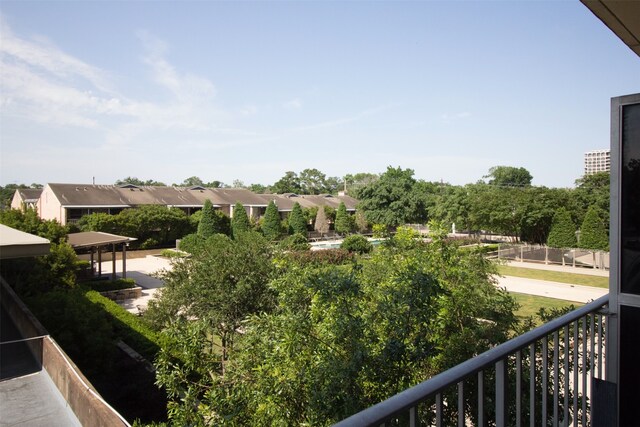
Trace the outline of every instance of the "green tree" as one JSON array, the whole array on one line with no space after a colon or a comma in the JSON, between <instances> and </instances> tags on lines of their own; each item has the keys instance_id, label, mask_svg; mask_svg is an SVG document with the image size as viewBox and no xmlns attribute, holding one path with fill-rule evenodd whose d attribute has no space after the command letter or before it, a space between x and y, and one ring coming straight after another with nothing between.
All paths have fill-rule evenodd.
<instances>
[{"instance_id":1,"label":"green tree","mask_svg":"<svg viewBox=\"0 0 640 427\"><path fill-rule=\"evenodd\" d=\"M205 183L200 178L196 176L192 176L192 177L187 178L180 184L176 186L179 186L184 187L205 186Z\"/></svg>"},{"instance_id":2,"label":"green tree","mask_svg":"<svg viewBox=\"0 0 640 427\"><path fill-rule=\"evenodd\" d=\"M357 199L360 199L359 193L360 189L374 182L379 178L379 174L367 173L358 173L354 174L346 174L343 181L346 185L346 192L351 196Z\"/></svg>"},{"instance_id":3,"label":"green tree","mask_svg":"<svg viewBox=\"0 0 640 427\"><path fill-rule=\"evenodd\" d=\"M284 176L270 187L271 192L279 194L290 193L301 193L301 186L300 179L296 173L292 171L287 171Z\"/></svg>"},{"instance_id":4,"label":"green tree","mask_svg":"<svg viewBox=\"0 0 640 427\"><path fill-rule=\"evenodd\" d=\"M590 206L595 205L600 209L606 228L609 229L609 213L610 191L610 176L609 172L600 172L595 174L587 175L575 181L576 188L573 191L573 205L571 210L575 224L581 224Z\"/></svg>"},{"instance_id":5,"label":"green tree","mask_svg":"<svg viewBox=\"0 0 640 427\"><path fill-rule=\"evenodd\" d=\"M352 219L347 212L345 204L341 202L336 212L335 226L334 227L336 232L344 235L345 234L350 233L353 229L353 223Z\"/></svg>"},{"instance_id":6,"label":"green tree","mask_svg":"<svg viewBox=\"0 0 640 427\"><path fill-rule=\"evenodd\" d=\"M276 240L280 237L282 228L281 223L280 217L277 206L274 201L270 201L267 207L265 212L264 221L262 225L262 232L268 240Z\"/></svg>"},{"instance_id":7,"label":"green tree","mask_svg":"<svg viewBox=\"0 0 640 427\"><path fill-rule=\"evenodd\" d=\"M196 252L188 259L176 264L171 271L165 272L163 276L165 286L158 302L149 308L149 315L158 328L163 328L177 320L198 319L206 324L207 328L215 335L208 338L209 350L215 352L224 360L233 348L234 342L243 321L250 314L269 311L273 303L273 294L267 288L272 269L270 245L263 237L254 232L239 233L234 240L220 234L213 234L204 244L204 249Z\"/></svg>"},{"instance_id":8,"label":"green tree","mask_svg":"<svg viewBox=\"0 0 640 427\"><path fill-rule=\"evenodd\" d=\"M162 182L150 179L148 180L142 180L135 177L130 177L130 176L123 179L118 179L113 185L120 186L128 184L131 184L139 186L167 186Z\"/></svg>"},{"instance_id":9,"label":"green tree","mask_svg":"<svg viewBox=\"0 0 640 427\"><path fill-rule=\"evenodd\" d=\"M346 237L343 241L340 246L341 249L345 249L351 252L355 252L360 254L372 252L371 251L373 248L372 244L368 241L366 237L358 234L354 234Z\"/></svg>"},{"instance_id":10,"label":"green tree","mask_svg":"<svg viewBox=\"0 0 640 427\"><path fill-rule=\"evenodd\" d=\"M199 225L198 226L197 233L206 239L219 231L216 228L216 217L213 206L211 201L207 199L203 205L202 214Z\"/></svg>"},{"instance_id":11,"label":"green tree","mask_svg":"<svg viewBox=\"0 0 640 427\"><path fill-rule=\"evenodd\" d=\"M233 425L329 425L506 340L517 321L512 310L517 306L508 294L492 285L493 265L478 252L459 249L436 235L433 245L411 240L401 245L389 244L352 266L302 266L284 261L279 264L283 274L271 281L270 286L277 298L275 310L253 315L243 325L244 333L226 365L224 375L215 375L215 365L206 365L207 355L197 358L204 334L197 337L183 333L174 335L188 350L187 362L178 369L161 360L159 368L160 380L174 396L172 422L181 424L188 416L194 425L209 420L220 420ZM200 393L187 393L197 377ZM475 405L478 400L469 395L466 404ZM456 416L445 408L446 417ZM180 394L173 391L183 384Z\"/></svg>"},{"instance_id":12,"label":"green tree","mask_svg":"<svg viewBox=\"0 0 640 427\"><path fill-rule=\"evenodd\" d=\"M192 227L186 213L180 209L157 205L144 205L138 207L124 210L116 216L116 222L119 231L115 233L127 236L136 237L141 247L150 247L167 244L175 243L175 240L182 237L192 231ZM111 222L107 220L103 223L107 226ZM91 218L87 221L91 222ZM104 219L104 217L97 217Z\"/></svg>"},{"instance_id":13,"label":"green tree","mask_svg":"<svg viewBox=\"0 0 640 427\"><path fill-rule=\"evenodd\" d=\"M302 194L308 194L315 195L324 193L329 192L327 188L326 181L326 175L317 169L311 169L307 168L300 172L299 179Z\"/></svg>"},{"instance_id":14,"label":"green tree","mask_svg":"<svg viewBox=\"0 0 640 427\"><path fill-rule=\"evenodd\" d=\"M484 176L484 178L491 178L488 183L491 185L505 187L526 187L531 185L532 176L528 170L522 167L502 166L495 166L490 169L488 175Z\"/></svg>"},{"instance_id":15,"label":"green tree","mask_svg":"<svg viewBox=\"0 0 640 427\"><path fill-rule=\"evenodd\" d=\"M575 226L568 211L562 207L556 211L548 238L547 243L548 246L556 248L573 248L577 246L576 233L575 235L576 230Z\"/></svg>"},{"instance_id":16,"label":"green tree","mask_svg":"<svg viewBox=\"0 0 640 427\"><path fill-rule=\"evenodd\" d=\"M578 244L580 248L596 250L609 250L609 242L607 230L605 227L602 211L596 206L591 206L588 210L586 214L580 230L580 238Z\"/></svg>"},{"instance_id":17,"label":"green tree","mask_svg":"<svg viewBox=\"0 0 640 427\"><path fill-rule=\"evenodd\" d=\"M237 202L234 207L233 212L233 216L231 220L231 225L232 233L234 237L239 233L246 232L251 230L251 224L248 217L246 210L243 205L239 202Z\"/></svg>"},{"instance_id":18,"label":"green tree","mask_svg":"<svg viewBox=\"0 0 640 427\"><path fill-rule=\"evenodd\" d=\"M378 223L393 227L407 223L423 223L427 221L426 200L425 195L421 192L416 190L416 181L413 177L414 170L388 167L386 172L382 174L378 180L373 182L359 191L360 201L358 208L363 210L368 221L372 223Z\"/></svg>"},{"instance_id":19,"label":"green tree","mask_svg":"<svg viewBox=\"0 0 640 427\"><path fill-rule=\"evenodd\" d=\"M288 218L288 222L289 234L300 234L306 237L307 231L307 221L302 211L300 204L296 202L293 207L291 213Z\"/></svg>"},{"instance_id":20,"label":"green tree","mask_svg":"<svg viewBox=\"0 0 640 427\"><path fill-rule=\"evenodd\" d=\"M258 194L263 194L267 193L268 189L265 185L261 184L253 183L255 184L250 184L248 188L251 191Z\"/></svg>"}]
</instances>

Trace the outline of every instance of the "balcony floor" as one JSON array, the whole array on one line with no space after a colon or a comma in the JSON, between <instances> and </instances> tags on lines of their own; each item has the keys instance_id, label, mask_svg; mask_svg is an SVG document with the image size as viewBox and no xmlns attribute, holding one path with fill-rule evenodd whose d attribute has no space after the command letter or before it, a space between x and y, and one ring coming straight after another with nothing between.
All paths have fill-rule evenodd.
<instances>
[{"instance_id":1,"label":"balcony floor","mask_svg":"<svg viewBox=\"0 0 640 427\"><path fill-rule=\"evenodd\" d=\"M54 427L81 426L75 415L53 383L45 370L36 373L0 382L0 426L4 427L15 426L25 427L48 426Z\"/></svg>"}]
</instances>

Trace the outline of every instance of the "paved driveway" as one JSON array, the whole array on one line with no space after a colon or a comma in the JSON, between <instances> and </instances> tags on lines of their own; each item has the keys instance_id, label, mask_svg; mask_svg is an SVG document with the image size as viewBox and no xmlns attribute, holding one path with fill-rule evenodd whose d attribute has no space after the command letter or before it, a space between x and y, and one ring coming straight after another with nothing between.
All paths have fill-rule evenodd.
<instances>
[{"instance_id":1,"label":"paved driveway","mask_svg":"<svg viewBox=\"0 0 640 427\"><path fill-rule=\"evenodd\" d=\"M576 302L585 303L598 298L604 295L608 294L608 289L547 281L508 276L498 278L498 286L506 288L510 292L514 292L566 300Z\"/></svg>"}]
</instances>

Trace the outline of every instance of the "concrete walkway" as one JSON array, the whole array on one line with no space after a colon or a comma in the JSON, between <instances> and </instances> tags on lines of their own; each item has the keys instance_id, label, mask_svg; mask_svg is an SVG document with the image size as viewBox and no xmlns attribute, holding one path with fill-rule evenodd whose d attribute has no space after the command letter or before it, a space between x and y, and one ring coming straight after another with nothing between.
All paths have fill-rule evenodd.
<instances>
[{"instance_id":1,"label":"concrete walkway","mask_svg":"<svg viewBox=\"0 0 640 427\"><path fill-rule=\"evenodd\" d=\"M565 266L553 264L547 264L515 261L511 261L506 263L507 266L552 271L556 271L577 274L590 275L604 277L609 277L609 271L607 270L579 267Z\"/></svg>"},{"instance_id":2,"label":"concrete walkway","mask_svg":"<svg viewBox=\"0 0 640 427\"><path fill-rule=\"evenodd\" d=\"M146 309L150 300L154 298L164 285L161 279L152 276L163 270L171 270L171 263L169 259L150 255L148 255L143 258L128 258L126 263L127 271L127 277L135 280L138 285L143 288L141 297L117 302L128 311L135 314L139 314ZM102 268L103 274L107 274L111 273L112 264L110 260L102 263ZM116 263L116 273L119 278L122 274L122 267L121 263Z\"/></svg>"},{"instance_id":3,"label":"concrete walkway","mask_svg":"<svg viewBox=\"0 0 640 427\"><path fill-rule=\"evenodd\" d=\"M534 295L577 302L584 303L594 300L604 295L608 294L608 289L554 282L523 278L510 276L498 277L498 286L506 288L507 291L525 294Z\"/></svg>"},{"instance_id":4,"label":"concrete walkway","mask_svg":"<svg viewBox=\"0 0 640 427\"><path fill-rule=\"evenodd\" d=\"M513 292L559 299L575 302L585 303L607 294L609 289L555 282L509 276L503 277L498 277L498 286L506 288L508 292ZM585 274L604 277L608 277L610 272L602 270L556 265L548 265L535 263L519 262L508 262L508 266L578 274Z\"/></svg>"}]
</instances>

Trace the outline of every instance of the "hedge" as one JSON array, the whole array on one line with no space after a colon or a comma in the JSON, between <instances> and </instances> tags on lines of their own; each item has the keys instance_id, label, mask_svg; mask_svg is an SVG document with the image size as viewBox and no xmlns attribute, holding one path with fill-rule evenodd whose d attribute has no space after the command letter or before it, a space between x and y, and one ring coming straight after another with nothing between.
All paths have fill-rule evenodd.
<instances>
[{"instance_id":1,"label":"hedge","mask_svg":"<svg viewBox=\"0 0 640 427\"><path fill-rule=\"evenodd\" d=\"M132 288L136 286L135 280L131 279L118 279L114 280L107 281L101 280L94 280L82 283L82 285L87 287L94 291L100 292L115 291L115 290L128 289Z\"/></svg>"},{"instance_id":2,"label":"hedge","mask_svg":"<svg viewBox=\"0 0 640 427\"><path fill-rule=\"evenodd\" d=\"M139 317L127 311L116 303L94 291L88 291L84 294L88 300L102 308L108 314L112 321L112 325L115 333L120 339L133 348L148 360L153 361L162 346L160 335L155 332Z\"/></svg>"}]
</instances>

